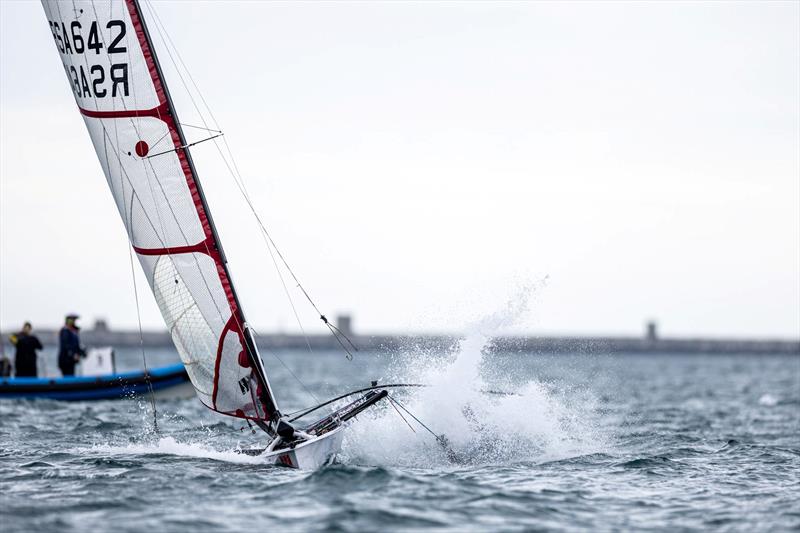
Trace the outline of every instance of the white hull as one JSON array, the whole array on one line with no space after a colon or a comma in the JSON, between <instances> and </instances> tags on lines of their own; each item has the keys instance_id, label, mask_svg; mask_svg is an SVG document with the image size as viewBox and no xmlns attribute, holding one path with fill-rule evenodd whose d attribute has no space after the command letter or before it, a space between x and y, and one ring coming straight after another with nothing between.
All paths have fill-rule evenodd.
<instances>
[{"instance_id":1,"label":"white hull","mask_svg":"<svg viewBox=\"0 0 800 533\"><path fill-rule=\"evenodd\" d=\"M262 455L269 463L287 466L305 470L313 470L330 463L341 449L344 426L341 426L321 436L297 445L292 449L284 449Z\"/></svg>"}]
</instances>

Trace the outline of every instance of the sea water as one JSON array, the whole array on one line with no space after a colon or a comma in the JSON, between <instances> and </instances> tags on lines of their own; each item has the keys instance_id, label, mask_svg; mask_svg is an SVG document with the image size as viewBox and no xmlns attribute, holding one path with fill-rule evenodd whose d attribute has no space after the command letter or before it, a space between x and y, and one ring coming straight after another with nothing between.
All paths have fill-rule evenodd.
<instances>
[{"instance_id":1,"label":"sea water","mask_svg":"<svg viewBox=\"0 0 800 533\"><path fill-rule=\"evenodd\" d=\"M265 351L264 357L283 410L298 409L374 380L427 383L427 388L391 391L397 405L385 402L361 416L348 430L338 462L310 473L273 466L237 450L265 444L264 435L237 419L216 415L192 399L157 402L158 430L154 429L148 399L78 403L43 401L0 401L0 531L353 531L406 530L493 531L615 529L788 531L800 529L800 356L503 353L490 349L479 326L449 350L437 353L409 346L394 353L358 353L351 363L339 352ZM141 367L141 354L135 350L117 350L120 368ZM178 360L172 349L147 352L150 365ZM447 450L430 432L447 437ZM284 363L316 397L299 385Z\"/></svg>"}]
</instances>

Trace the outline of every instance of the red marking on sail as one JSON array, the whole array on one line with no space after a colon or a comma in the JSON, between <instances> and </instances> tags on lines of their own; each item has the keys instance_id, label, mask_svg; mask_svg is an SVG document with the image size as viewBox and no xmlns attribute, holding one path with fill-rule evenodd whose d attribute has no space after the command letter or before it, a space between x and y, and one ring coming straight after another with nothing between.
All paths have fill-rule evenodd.
<instances>
[{"instance_id":1,"label":"red marking on sail","mask_svg":"<svg viewBox=\"0 0 800 533\"><path fill-rule=\"evenodd\" d=\"M136 154L140 157L145 157L149 151L149 145L144 141L138 141L135 146L135 150Z\"/></svg>"},{"instance_id":2,"label":"red marking on sail","mask_svg":"<svg viewBox=\"0 0 800 533\"><path fill-rule=\"evenodd\" d=\"M216 409L216 402L218 390L219 372L221 361L221 357L224 346L225 339L228 331L237 331L238 326L234 315L232 315L224 326L219 338L215 364L213 383L212 402L213 408Z\"/></svg>"},{"instance_id":3,"label":"red marking on sail","mask_svg":"<svg viewBox=\"0 0 800 533\"><path fill-rule=\"evenodd\" d=\"M137 254L148 256L165 255L173 255L189 253L202 253L210 256L213 258L212 252L213 240L210 244L208 237L207 239L199 243L193 245L164 248L144 248L133 246L134 250Z\"/></svg>"},{"instance_id":4,"label":"red marking on sail","mask_svg":"<svg viewBox=\"0 0 800 533\"><path fill-rule=\"evenodd\" d=\"M161 118L168 113L168 107L165 102L160 105L150 109L125 110L111 111L99 111L91 110L80 107L78 109L82 115L92 118L107 119L130 118Z\"/></svg>"}]
</instances>

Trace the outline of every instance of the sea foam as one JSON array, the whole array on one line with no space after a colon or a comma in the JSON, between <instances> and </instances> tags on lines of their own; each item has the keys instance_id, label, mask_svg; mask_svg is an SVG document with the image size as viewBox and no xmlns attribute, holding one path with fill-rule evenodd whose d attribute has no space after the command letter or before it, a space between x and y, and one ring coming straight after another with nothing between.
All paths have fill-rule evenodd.
<instances>
[{"instance_id":1,"label":"sea foam","mask_svg":"<svg viewBox=\"0 0 800 533\"><path fill-rule=\"evenodd\" d=\"M253 464L262 465L266 462L261 458L240 453L234 450L221 451L213 449L204 444L196 442L181 442L170 436L166 436L152 441L132 443L124 445L100 444L94 445L90 450L94 453L113 455L168 455L180 457L205 459L240 464Z\"/></svg>"},{"instance_id":2,"label":"sea foam","mask_svg":"<svg viewBox=\"0 0 800 533\"><path fill-rule=\"evenodd\" d=\"M532 294L537 287L529 285L507 303L504 308L471 325L451 356L446 358L406 354L403 358L407 363L391 379L424 383L429 387L399 393L389 392L401 402L397 409L390 406L361 418L349 428L345 438L343 461L365 464L432 466L444 464L480 464L552 460L601 451L604 441L585 416L591 403L576 404L533 376L519 386L520 376L502 376L493 371L491 385L516 383L511 395L486 394L490 386L484 375L493 370L492 351L488 349L492 337L513 324L527 312ZM409 412L438 435L446 437L445 446L411 416ZM533 357L529 353L518 357Z\"/></svg>"}]
</instances>

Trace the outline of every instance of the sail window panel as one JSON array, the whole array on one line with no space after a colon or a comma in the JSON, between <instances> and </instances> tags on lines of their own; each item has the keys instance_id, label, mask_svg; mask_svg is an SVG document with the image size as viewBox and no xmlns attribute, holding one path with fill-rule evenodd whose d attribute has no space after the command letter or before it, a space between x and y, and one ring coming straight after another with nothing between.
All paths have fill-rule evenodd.
<instances>
[{"instance_id":1,"label":"sail window panel","mask_svg":"<svg viewBox=\"0 0 800 533\"><path fill-rule=\"evenodd\" d=\"M208 306L208 298L195 288L194 294L191 286L196 286L197 276L192 276L191 267L178 268L173 256L161 256L157 260L152 271L152 287L156 301L181 358L198 393L205 404L211 406L214 380L214 370L218 343L224 326L216 319L207 320L202 308ZM150 263L147 258L141 262L147 271L145 263ZM188 285L184 276L190 271ZM206 309L207 313L213 316L217 314ZM198 265L203 257L198 257Z\"/></svg>"},{"instance_id":2,"label":"sail window panel","mask_svg":"<svg viewBox=\"0 0 800 533\"><path fill-rule=\"evenodd\" d=\"M183 364L201 402L208 407L212 407L213 377L214 368L212 356L216 351L217 335L203 318L191 294L179 274L170 256L148 256L138 255L139 259L146 277L156 299L157 304Z\"/></svg>"},{"instance_id":3,"label":"sail window panel","mask_svg":"<svg viewBox=\"0 0 800 533\"><path fill-rule=\"evenodd\" d=\"M215 263L205 254L194 253L162 256L153 256L137 255L147 280L156 298L167 327L171 328L179 316L192 305L201 313L202 320L214 334L214 353L216 353L217 343L230 317L231 312L219 279L214 275Z\"/></svg>"},{"instance_id":4,"label":"sail window panel","mask_svg":"<svg viewBox=\"0 0 800 533\"><path fill-rule=\"evenodd\" d=\"M251 418L265 418L263 410L256 400L257 383L250 369L239 364L239 358L244 349L238 333L224 327L230 318L230 311L221 285L212 270L216 268L210 258L201 254L182 254L173 256L162 256L153 261L153 256L140 256L147 278L151 282L157 303L184 365L201 400L204 404L218 411L235 415L238 411ZM219 350L219 365L216 402L214 398L214 376ZM221 346L219 342L224 332L224 339Z\"/></svg>"},{"instance_id":5,"label":"sail window panel","mask_svg":"<svg viewBox=\"0 0 800 533\"><path fill-rule=\"evenodd\" d=\"M191 317L187 315L180 323L173 326L170 331L173 341L196 392L202 403L208 407L213 408L213 366L208 365L208 358L196 357L192 354L202 353L198 346L198 339L192 336L197 334L198 330L190 325Z\"/></svg>"},{"instance_id":6,"label":"sail window panel","mask_svg":"<svg viewBox=\"0 0 800 533\"><path fill-rule=\"evenodd\" d=\"M204 318L216 333L216 338L219 339L232 311L217 271L217 265L209 255L199 253L171 255L172 262L177 273L197 304Z\"/></svg>"},{"instance_id":7,"label":"sail window panel","mask_svg":"<svg viewBox=\"0 0 800 533\"><path fill-rule=\"evenodd\" d=\"M117 111L156 108L159 104L159 99L126 4L121 1L70 1L44 0L44 5L52 38L60 54L67 78L78 105L84 110L97 111Z\"/></svg>"},{"instance_id":8,"label":"sail window panel","mask_svg":"<svg viewBox=\"0 0 800 533\"><path fill-rule=\"evenodd\" d=\"M154 118L84 118L121 215L135 247L156 249L194 245L203 241L205 236L185 175L176 152L172 151L153 157L146 157L150 153L154 154L173 148L169 130L165 122ZM136 153L137 143L147 143L148 153L143 157Z\"/></svg>"}]
</instances>

